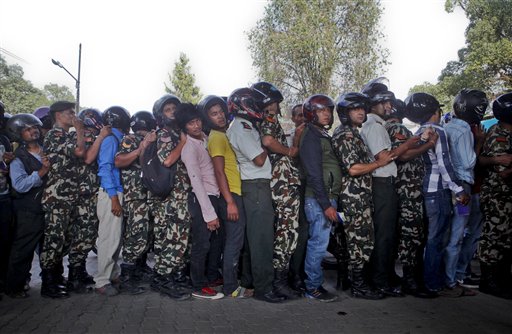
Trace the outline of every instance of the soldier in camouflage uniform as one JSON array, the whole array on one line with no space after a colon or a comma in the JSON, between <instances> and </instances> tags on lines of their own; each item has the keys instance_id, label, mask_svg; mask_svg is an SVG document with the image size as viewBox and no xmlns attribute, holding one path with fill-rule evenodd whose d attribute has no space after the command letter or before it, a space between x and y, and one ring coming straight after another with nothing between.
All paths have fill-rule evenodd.
<instances>
[{"instance_id":1,"label":"soldier in camouflage uniform","mask_svg":"<svg viewBox=\"0 0 512 334\"><path fill-rule=\"evenodd\" d=\"M188 281L185 272L190 226L190 216L188 210L188 197L191 190L190 181L185 167L180 158L181 150L184 145L186 137L177 126L174 115L177 105L181 102L178 98L170 94L166 94L154 103L153 112L159 128L157 132L149 139L157 141L158 157L165 167L169 167L177 163L173 189L166 198L153 198L152 211L155 218L154 233L155 240L154 249L156 262L154 268L155 276L151 284L152 289L160 292L178 300L183 300L191 297L190 291L185 288Z\"/></svg>"},{"instance_id":2,"label":"soldier in camouflage uniform","mask_svg":"<svg viewBox=\"0 0 512 334\"><path fill-rule=\"evenodd\" d=\"M86 152L84 158L84 163L78 164L78 192L80 199L77 203L78 215L76 223L71 226L72 238L69 253L69 263L68 282L67 286L69 290L79 293L85 292L87 286L91 286L95 284L94 279L86 272L86 260L89 253L95 243L98 233L98 227L99 221L96 212L97 200L97 196L99 188L99 183L97 175L98 169L96 159L101 143L106 136L110 135L111 131L110 127L103 127L100 111L93 109L84 109L79 113L78 118L85 124L84 135Z\"/></svg>"},{"instance_id":3,"label":"soldier in camouflage uniform","mask_svg":"<svg viewBox=\"0 0 512 334\"><path fill-rule=\"evenodd\" d=\"M51 165L48 175L48 181L44 190L42 200L45 217L45 228L43 248L40 256L42 282L41 293L42 297L59 298L64 298L68 296L61 270L63 257L66 251L66 247L71 243L72 235L72 227L76 222L78 211L78 171L79 159L85 155L85 145L83 123L75 115L73 102L60 101L53 104L50 108L50 113L55 126L45 135L44 146ZM71 127L75 128L77 132L68 132ZM70 263L75 259L70 258Z\"/></svg>"},{"instance_id":4,"label":"soldier in camouflage uniform","mask_svg":"<svg viewBox=\"0 0 512 334\"><path fill-rule=\"evenodd\" d=\"M148 199L150 196L149 192L142 183L141 168L138 159L142 151L150 141L144 140L148 133L156 129L156 121L153 115L147 111L139 111L131 117L131 126L133 133L123 137L120 147L115 159L115 166L121 169L121 178L124 192L123 205L123 209L125 217L125 225L123 241L123 257L124 263L121 267L131 267L132 270L124 271L133 273L132 277L125 277L121 279L148 280L151 276L152 269L146 265L146 255L151 245L153 230L153 221L150 216L150 211Z\"/></svg>"},{"instance_id":5,"label":"soldier in camouflage uniform","mask_svg":"<svg viewBox=\"0 0 512 334\"><path fill-rule=\"evenodd\" d=\"M422 183L424 175L424 166L421 154L434 146L436 137L417 148L409 150L396 161L397 165L397 176L395 184L398 197L398 224L399 230L398 257L402 265L403 271L403 275L402 286L405 293L414 294L417 292L417 284L415 278L416 259L423 242L423 206ZM393 108L387 117L385 127L389 134L391 141L392 149L397 148L414 135L402 124L404 104L401 100L396 99L393 103Z\"/></svg>"},{"instance_id":6,"label":"soldier in camouflage uniform","mask_svg":"<svg viewBox=\"0 0 512 334\"><path fill-rule=\"evenodd\" d=\"M299 133L291 147L288 147L286 136L279 122L280 108L279 103L283 102L283 97L276 87L266 82L260 82L251 86L264 94L264 98L261 102L265 115L259 129L263 144L269 151L269 156L272 167L272 178L270 183L275 214L275 229L273 262L274 268L274 277L273 284L275 291L291 299L299 297L298 293L288 287L288 270L291 257L297 245L299 220L300 192L300 185L299 170L294 164L292 159L298 155Z\"/></svg>"},{"instance_id":7,"label":"soldier in camouflage uniform","mask_svg":"<svg viewBox=\"0 0 512 334\"><path fill-rule=\"evenodd\" d=\"M337 110L341 125L333 132L332 145L335 153L340 163L342 172L342 183L339 203L341 207L343 225L345 229L352 273L352 296L357 298L374 299L384 298L382 294L368 286L363 276L363 268L368 262L373 251L374 235L372 216L372 171L392 161L393 157L390 152L385 152L375 161L359 133L358 129L365 120L369 104L368 98L364 94L354 93L348 93L339 97L337 104Z\"/></svg>"},{"instance_id":8,"label":"soldier in camouflage uniform","mask_svg":"<svg viewBox=\"0 0 512 334\"><path fill-rule=\"evenodd\" d=\"M490 128L486 137L480 158L480 163L488 166L488 175L484 180L481 190L481 205L484 216L484 223L480 246L479 255L482 274L480 284L480 291L508 299L512 298L510 270L510 260L512 248L512 93L507 93L497 98L493 104L493 113L499 122Z\"/></svg>"}]
</instances>

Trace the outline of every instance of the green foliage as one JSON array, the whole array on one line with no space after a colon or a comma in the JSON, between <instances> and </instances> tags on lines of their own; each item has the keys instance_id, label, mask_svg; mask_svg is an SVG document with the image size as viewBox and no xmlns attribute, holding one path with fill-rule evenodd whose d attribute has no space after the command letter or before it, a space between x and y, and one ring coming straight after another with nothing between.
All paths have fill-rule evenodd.
<instances>
[{"instance_id":1,"label":"green foliage","mask_svg":"<svg viewBox=\"0 0 512 334\"><path fill-rule=\"evenodd\" d=\"M462 8L470 22L465 32L466 40L466 46L458 51L458 61L450 61L442 71L434 88L426 87L437 92L440 99L452 99L462 88L470 88L483 90L492 98L512 88L512 0L446 0L445 7L448 12L452 12L458 7ZM410 92L414 92L425 85L420 85L412 88Z\"/></svg>"},{"instance_id":2,"label":"green foliage","mask_svg":"<svg viewBox=\"0 0 512 334\"><path fill-rule=\"evenodd\" d=\"M74 101L74 95L69 88L70 87L64 86L60 86L57 84L51 83L44 86L43 91L45 95L49 101L50 104L59 100Z\"/></svg>"},{"instance_id":3,"label":"green foliage","mask_svg":"<svg viewBox=\"0 0 512 334\"><path fill-rule=\"evenodd\" d=\"M195 75L191 72L191 68L189 64L189 59L185 53L180 53L179 60L175 62L173 71L169 76L170 86L165 84L165 91L177 96L185 102L190 102L196 104L201 100L202 96L199 88L195 84Z\"/></svg>"},{"instance_id":4,"label":"green foliage","mask_svg":"<svg viewBox=\"0 0 512 334\"><path fill-rule=\"evenodd\" d=\"M271 0L266 7L264 16L248 34L251 55L260 79L271 82L277 86L287 98L287 102L291 105L296 102L302 102L306 96L316 93L323 93L335 98L342 92L359 89L370 79L382 73L383 67L387 65L386 58L388 51L379 46L379 41L383 36L379 29L378 24L382 10L378 0Z\"/></svg>"}]
</instances>

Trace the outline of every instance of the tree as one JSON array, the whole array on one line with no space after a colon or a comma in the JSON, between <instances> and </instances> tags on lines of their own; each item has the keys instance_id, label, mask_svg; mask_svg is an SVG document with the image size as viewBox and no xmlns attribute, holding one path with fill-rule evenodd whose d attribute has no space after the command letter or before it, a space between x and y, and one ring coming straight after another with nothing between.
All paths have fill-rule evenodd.
<instances>
[{"instance_id":1,"label":"tree","mask_svg":"<svg viewBox=\"0 0 512 334\"><path fill-rule=\"evenodd\" d=\"M50 104L59 100L74 101L75 98L69 87L65 86L61 86L57 84L51 83L49 84L48 84L43 87L43 91Z\"/></svg>"},{"instance_id":2,"label":"tree","mask_svg":"<svg viewBox=\"0 0 512 334\"><path fill-rule=\"evenodd\" d=\"M8 112L12 114L23 113L32 113L38 106L48 105L48 101L44 94L29 81L23 78L24 74L23 69L19 64L8 65L5 59L0 54L0 100L2 100L5 105Z\"/></svg>"},{"instance_id":3,"label":"tree","mask_svg":"<svg viewBox=\"0 0 512 334\"><path fill-rule=\"evenodd\" d=\"M469 20L469 24L465 31L466 45L458 51L458 61L450 61L442 71L435 86L435 90L450 100L463 88L479 89L485 91L490 98L500 94L508 89L512 88L512 28L512 1L508 0L446 0L445 7L448 12L452 12L457 8L461 8ZM415 86L410 91L416 91L421 87Z\"/></svg>"},{"instance_id":4,"label":"tree","mask_svg":"<svg viewBox=\"0 0 512 334\"><path fill-rule=\"evenodd\" d=\"M383 72L386 63L387 50L379 46L379 39L384 36L377 27L382 11L378 0L273 0L266 6L264 16L248 34L253 64L257 69L260 79L274 83L289 99L287 103L300 102L313 93L323 93L335 97L342 92L360 90L367 81Z\"/></svg>"},{"instance_id":5,"label":"tree","mask_svg":"<svg viewBox=\"0 0 512 334\"><path fill-rule=\"evenodd\" d=\"M194 103L194 104L199 102L202 96L199 88L195 84L195 75L191 72L191 68L189 64L189 60L185 53L180 53L179 59L175 62L172 74L169 74L170 87L165 83L165 91L177 96L184 101Z\"/></svg>"}]
</instances>

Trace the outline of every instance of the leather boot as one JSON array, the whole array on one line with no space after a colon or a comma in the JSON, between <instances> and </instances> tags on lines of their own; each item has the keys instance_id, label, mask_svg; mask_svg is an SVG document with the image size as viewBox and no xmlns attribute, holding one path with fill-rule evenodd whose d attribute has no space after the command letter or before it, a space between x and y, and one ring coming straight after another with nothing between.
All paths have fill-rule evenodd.
<instances>
[{"instance_id":1,"label":"leather boot","mask_svg":"<svg viewBox=\"0 0 512 334\"><path fill-rule=\"evenodd\" d=\"M368 299L373 300L383 299L384 295L367 285L364 279L363 268L352 268L352 284L351 288L352 296L356 298Z\"/></svg>"},{"instance_id":2,"label":"leather boot","mask_svg":"<svg viewBox=\"0 0 512 334\"><path fill-rule=\"evenodd\" d=\"M58 283L59 277L55 274L55 270L47 269L43 269L41 272L42 285L41 286L41 296L44 297L58 299L64 298L68 298L69 296L68 292L67 292L66 288Z\"/></svg>"},{"instance_id":3,"label":"leather boot","mask_svg":"<svg viewBox=\"0 0 512 334\"><path fill-rule=\"evenodd\" d=\"M148 284L152 282L154 274L153 269L149 267L146 263L147 262L139 261L139 259L136 263L136 267L135 276L136 280L143 284Z\"/></svg>"},{"instance_id":4,"label":"leather boot","mask_svg":"<svg viewBox=\"0 0 512 334\"><path fill-rule=\"evenodd\" d=\"M172 276L175 283L176 284L180 287L185 289L192 290L192 285L190 279L186 274L185 270L179 270L175 272L174 272Z\"/></svg>"},{"instance_id":5,"label":"leather boot","mask_svg":"<svg viewBox=\"0 0 512 334\"><path fill-rule=\"evenodd\" d=\"M412 295L416 295L418 290L418 286L416 281L415 278L415 268L412 266L405 266L404 264L403 268L402 287L404 293Z\"/></svg>"},{"instance_id":6,"label":"leather boot","mask_svg":"<svg viewBox=\"0 0 512 334\"><path fill-rule=\"evenodd\" d=\"M79 294L88 292L87 291L87 287L82 281L81 276L81 272L79 268L80 267L73 267L69 266L67 283L66 286L68 291L77 293Z\"/></svg>"},{"instance_id":7,"label":"leather boot","mask_svg":"<svg viewBox=\"0 0 512 334\"><path fill-rule=\"evenodd\" d=\"M488 294L493 295L497 297L508 299L512 299L512 294L502 289L498 283L498 272L499 270L498 265L491 265L480 262L481 274L480 284L479 287L479 291Z\"/></svg>"},{"instance_id":8,"label":"leather boot","mask_svg":"<svg viewBox=\"0 0 512 334\"><path fill-rule=\"evenodd\" d=\"M291 289L288 284L288 270L280 270L274 269L274 278L272 283L273 289L274 294L278 296L282 296L286 299L296 299L300 297L299 293Z\"/></svg>"},{"instance_id":9,"label":"leather boot","mask_svg":"<svg viewBox=\"0 0 512 334\"><path fill-rule=\"evenodd\" d=\"M155 274L151 283L151 289L164 295L177 300L186 300L191 298L191 293L182 288L177 285L174 281L173 275L162 275L155 273Z\"/></svg>"},{"instance_id":10,"label":"leather boot","mask_svg":"<svg viewBox=\"0 0 512 334\"><path fill-rule=\"evenodd\" d=\"M294 275L290 280L290 287L298 293L302 295L305 291L306 293L306 287L304 281L299 275Z\"/></svg>"},{"instance_id":11,"label":"leather boot","mask_svg":"<svg viewBox=\"0 0 512 334\"><path fill-rule=\"evenodd\" d=\"M137 268L136 265L130 264L121 264L121 270L119 290L120 293L125 293L135 295L145 292L144 288L140 286L135 278L135 272Z\"/></svg>"}]
</instances>

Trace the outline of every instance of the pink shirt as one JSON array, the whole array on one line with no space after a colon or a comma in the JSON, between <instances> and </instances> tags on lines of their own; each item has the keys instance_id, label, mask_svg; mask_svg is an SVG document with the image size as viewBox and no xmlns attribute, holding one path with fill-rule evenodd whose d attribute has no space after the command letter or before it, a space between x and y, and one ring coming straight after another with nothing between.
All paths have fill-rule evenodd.
<instances>
[{"instance_id":1,"label":"pink shirt","mask_svg":"<svg viewBox=\"0 0 512 334\"><path fill-rule=\"evenodd\" d=\"M217 215L208 196L213 195L218 197L221 194L215 177L214 170L210 155L207 150L207 137L203 133L203 138L199 140L187 135L187 139L181 153L181 158L185 165L190 179L194 194L195 194L199 202L204 221L209 222L217 218Z\"/></svg>"}]
</instances>

